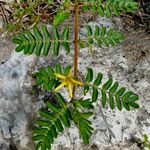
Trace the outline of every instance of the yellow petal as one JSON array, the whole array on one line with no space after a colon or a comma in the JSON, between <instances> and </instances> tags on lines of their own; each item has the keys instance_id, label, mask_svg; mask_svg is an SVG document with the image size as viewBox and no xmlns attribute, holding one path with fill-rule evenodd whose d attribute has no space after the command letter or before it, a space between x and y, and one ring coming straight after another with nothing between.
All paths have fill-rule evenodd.
<instances>
[{"instance_id":1,"label":"yellow petal","mask_svg":"<svg viewBox=\"0 0 150 150\"><path fill-rule=\"evenodd\" d=\"M72 83L79 85L81 85L82 87L83 83L83 82L72 79L71 78Z\"/></svg>"},{"instance_id":2,"label":"yellow petal","mask_svg":"<svg viewBox=\"0 0 150 150\"><path fill-rule=\"evenodd\" d=\"M68 83L67 87L68 85L68 88L69 94L71 98L73 97L72 84L70 83Z\"/></svg>"},{"instance_id":3,"label":"yellow petal","mask_svg":"<svg viewBox=\"0 0 150 150\"><path fill-rule=\"evenodd\" d=\"M58 78L62 79L66 79L66 77L60 74L56 73L55 72L55 76Z\"/></svg>"},{"instance_id":4,"label":"yellow petal","mask_svg":"<svg viewBox=\"0 0 150 150\"><path fill-rule=\"evenodd\" d=\"M62 82L59 86L54 89L55 93L57 91L67 84L66 82Z\"/></svg>"}]
</instances>

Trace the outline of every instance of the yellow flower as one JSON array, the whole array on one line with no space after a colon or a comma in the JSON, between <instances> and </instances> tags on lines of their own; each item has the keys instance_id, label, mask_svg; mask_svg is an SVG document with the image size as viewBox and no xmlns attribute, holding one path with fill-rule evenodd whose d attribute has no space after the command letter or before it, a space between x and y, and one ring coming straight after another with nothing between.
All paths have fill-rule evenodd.
<instances>
[{"instance_id":1,"label":"yellow flower","mask_svg":"<svg viewBox=\"0 0 150 150\"><path fill-rule=\"evenodd\" d=\"M58 78L60 80L61 84L57 87L56 87L54 91L56 92L63 87L64 87L65 85L68 90L69 94L72 99L73 95L73 87L74 85L78 85L83 86L83 82L75 80L74 78L73 80L72 70L71 68L69 72L66 76L64 75L60 75L62 74L55 73L56 78Z\"/></svg>"}]
</instances>

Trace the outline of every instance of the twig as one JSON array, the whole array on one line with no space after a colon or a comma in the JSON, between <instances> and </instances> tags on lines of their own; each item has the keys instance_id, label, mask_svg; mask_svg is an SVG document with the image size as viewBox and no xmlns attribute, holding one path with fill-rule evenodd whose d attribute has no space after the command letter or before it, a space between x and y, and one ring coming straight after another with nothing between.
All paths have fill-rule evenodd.
<instances>
[{"instance_id":1,"label":"twig","mask_svg":"<svg viewBox=\"0 0 150 150\"><path fill-rule=\"evenodd\" d=\"M3 3L0 2L0 10L1 10L4 23L9 23L8 19L6 15L3 7Z\"/></svg>"}]
</instances>

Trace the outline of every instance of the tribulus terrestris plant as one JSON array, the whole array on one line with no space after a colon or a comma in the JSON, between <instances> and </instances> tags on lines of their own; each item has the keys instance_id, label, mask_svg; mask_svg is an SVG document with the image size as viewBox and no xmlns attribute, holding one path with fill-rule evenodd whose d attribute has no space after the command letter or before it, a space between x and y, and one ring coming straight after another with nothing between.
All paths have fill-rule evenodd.
<instances>
[{"instance_id":1,"label":"tribulus terrestris plant","mask_svg":"<svg viewBox=\"0 0 150 150\"><path fill-rule=\"evenodd\" d=\"M20 33L13 38L13 42L17 44L16 52L24 51L24 54L30 55L34 53L38 56L42 55L47 56L50 51L53 55L58 56L62 45L68 55L70 52L70 45L74 43L74 65L63 67L59 63L54 67L50 66L41 69L35 73L37 80L36 84L40 86L45 90L55 93L57 101L57 103L54 103L50 100L45 103L45 108L39 111L39 118L34 122L35 128L33 132L33 141L35 141L35 150L50 150L55 138L66 129L64 128L69 128L71 124L75 124L79 130L80 137L83 141L84 144L88 144L93 130L92 123L89 119L93 114L94 105L100 99L102 107L106 108L106 105L113 109L117 108L121 111L123 108L128 111L133 108L139 108L139 105L135 102L139 100L139 96L131 91L126 90L126 88L119 86L118 82L114 82L112 78L110 78L102 85L103 74L99 72L94 79L92 68L87 68L87 73L84 80L79 80L78 75L78 54L80 49L87 46L91 47L94 43L99 47L107 47L115 45L123 40L123 34L110 28L103 27L96 25L94 29L88 25L86 26L87 34L86 38L79 37L79 11L87 12L90 11L97 13L101 16L109 17L121 15L121 13L130 12L138 8L138 4L132 0L67 0L63 0L60 7L54 19L51 31L49 31L46 25L42 25L41 29L34 25L33 30L26 30ZM64 27L63 31L59 32L58 25L68 18L72 11L74 14L74 39L69 39L70 31L70 27ZM67 88L70 99L65 99L59 91L62 88ZM76 89L80 87L83 91L83 95L79 98L76 97ZM84 97L88 92L92 93L90 99L84 99ZM55 0L51 0L52 4ZM53 35L49 34L53 32Z\"/></svg>"}]
</instances>

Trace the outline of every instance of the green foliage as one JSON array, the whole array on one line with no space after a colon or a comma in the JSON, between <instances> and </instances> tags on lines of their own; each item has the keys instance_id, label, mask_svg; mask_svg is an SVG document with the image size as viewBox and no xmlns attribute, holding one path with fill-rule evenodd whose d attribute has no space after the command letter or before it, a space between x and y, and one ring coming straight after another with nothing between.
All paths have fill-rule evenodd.
<instances>
[{"instance_id":1,"label":"green foliage","mask_svg":"<svg viewBox=\"0 0 150 150\"><path fill-rule=\"evenodd\" d=\"M100 27L97 25L95 26L95 30L93 31L92 27L88 25L87 26L87 35L87 39L84 39L80 38L80 43L81 47L86 47L87 45L89 46L94 44L94 43L99 47L108 47L112 45L113 46L114 46L122 41L124 38L123 34L120 32L110 28L111 29L107 29L107 28L103 26L104 27Z\"/></svg>"},{"instance_id":2,"label":"green foliage","mask_svg":"<svg viewBox=\"0 0 150 150\"><path fill-rule=\"evenodd\" d=\"M80 136L83 140L84 144L89 144L89 140L92 134L93 127L92 129L91 125L92 124L89 120L89 119L93 114L93 112L88 109L94 109L93 104L92 106L92 101L89 99L84 100L83 97L82 99L76 100L73 101L74 107L74 108L71 112L74 123L78 126L79 130ZM84 112L81 112L81 111L83 108L88 110L89 111Z\"/></svg>"},{"instance_id":3,"label":"green foliage","mask_svg":"<svg viewBox=\"0 0 150 150\"><path fill-rule=\"evenodd\" d=\"M114 15L118 16L119 15L123 12L123 13L126 12L130 12L138 8L138 4L137 2L133 2L133 0L106 0L108 1L104 0L81 0L82 3L83 1L84 7L83 5L83 9L85 12L90 10L94 12L98 12L100 16L112 17Z\"/></svg>"},{"instance_id":4,"label":"green foliage","mask_svg":"<svg viewBox=\"0 0 150 150\"><path fill-rule=\"evenodd\" d=\"M36 84L39 85L41 85L42 86L44 90L51 90L53 87L57 82L54 75L54 71L52 67L48 66L47 68L41 68L37 73L36 71L35 75L37 78Z\"/></svg>"},{"instance_id":5,"label":"green foliage","mask_svg":"<svg viewBox=\"0 0 150 150\"><path fill-rule=\"evenodd\" d=\"M93 109L93 107L92 103L89 99L85 100L81 99L79 100L75 100L73 103L73 105L65 100L61 94L59 93L56 94L56 95L59 106L54 105L50 100L45 104L46 106L44 110L42 108L39 112L39 119L38 119L34 121L35 127L33 131L33 139L36 143L36 149L39 150L41 147L41 150L49 149L51 148L51 144L53 143L55 138L57 138L58 134L63 132L65 128L67 128L71 126L71 123L72 121L78 126L79 130L80 136L83 140L84 143L87 144L89 143L89 139L92 133L93 128L91 126L91 122L87 119L93 115L93 113L91 112L82 112L78 110L80 108Z\"/></svg>"},{"instance_id":6,"label":"green foliage","mask_svg":"<svg viewBox=\"0 0 150 150\"><path fill-rule=\"evenodd\" d=\"M51 149L51 144L52 144L54 140L58 135L60 133L64 131L64 128L66 128L70 127L71 123L70 124L71 115L69 109L68 110L69 105L66 101L61 95L62 94L57 94L57 99L59 103L59 106L54 105L51 101L48 101L46 104L46 110L41 110L39 111L40 119L34 121L35 126L36 126L33 132L33 139L36 143L36 149L39 150L41 147L41 150Z\"/></svg>"},{"instance_id":7,"label":"green foliage","mask_svg":"<svg viewBox=\"0 0 150 150\"><path fill-rule=\"evenodd\" d=\"M72 112L72 116L75 124L78 126L79 130L80 136L83 140L84 144L89 144L89 139L92 134L93 127L92 129L91 124L91 122L87 119L93 115L93 112L88 112L82 113L77 110L73 110Z\"/></svg>"},{"instance_id":8,"label":"green foliage","mask_svg":"<svg viewBox=\"0 0 150 150\"><path fill-rule=\"evenodd\" d=\"M20 52L23 51L25 55L26 54L30 55L33 54L35 52L36 55L39 56L42 54L45 56L47 56L52 45L53 54L56 56L58 56L59 55L60 47L61 42L65 49L67 54L70 52L69 42L69 28L65 28L61 37L63 39L60 39L60 37L58 29L56 26L53 26L53 38L51 38L50 34L46 26L44 25L43 24L41 31L35 26L33 29L33 32L26 30L25 32L21 33L20 33L13 38L13 42L16 44L18 44L18 47L16 48L16 52Z\"/></svg>"},{"instance_id":9,"label":"green foliage","mask_svg":"<svg viewBox=\"0 0 150 150\"><path fill-rule=\"evenodd\" d=\"M101 103L104 108L108 102L110 108L112 109L117 108L120 110L122 110L123 106L128 111L132 108L139 108L139 105L135 102L139 100L139 97L131 91L126 90L124 87L119 87L119 86L118 82L113 82L113 79L111 78L106 81L106 82L101 85L103 77L102 73L98 73L98 74L95 80L93 78L93 70L90 68L87 69L86 82L84 88L84 92L85 94L91 90L92 90L92 101L95 102L97 101L98 97L98 96L101 92Z\"/></svg>"},{"instance_id":10,"label":"green foliage","mask_svg":"<svg viewBox=\"0 0 150 150\"><path fill-rule=\"evenodd\" d=\"M91 91L92 91L92 96L91 98L92 102L96 102L98 98L101 99L101 103L103 107L107 107L106 106L108 102L110 108L113 109L117 108L121 111L123 107L127 110L129 111L132 108L139 108L139 105L135 102L139 100L139 97L131 91L126 90L126 88L124 87L120 87L118 82L113 82L113 80L112 78L108 79L105 83L102 82L103 76L103 74L99 72L94 80L94 74L92 69L88 67L86 76L85 79L85 81L83 89L84 90L84 94L86 94ZM37 78L36 84L39 85L40 85L46 90L51 90L57 86L61 84L60 83L55 77L55 73L58 73L63 75L67 75L71 67L72 66L67 66L66 68L62 68L60 65L56 65L54 69L52 67L48 66L47 68L43 68L41 69L37 72L35 74ZM101 93L101 97L99 96Z\"/></svg>"},{"instance_id":11,"label":"green foliage","mask_svg":"<svg viewBox=\"0 0 150 150\"><path fill-rule=\"evenodd\" d=\"M63 75L67 74L71 67L69 64L66 68L65 66L65 68L58 64L54 67L56 68L52 68L51 66L45 67L47 68L42 68L38 71L35 73L36 79L37 77L36 84L37 85L43 87L41 88L48 91L52 90L61 83L56 79L55 74L56 73L62 74Z\"/></svg>"},{"instance_id":12,"label":"green foliage","mask_svg":"<svg viewBox=\"0 0 150 150\"><path fill-rule=\"evenodd\" d=\"M57 26L65 20L70 16L70 13L66 11L61 11L59 12L58 12L56 16L55 16L53 21L53 25Z\"/></svg>"}]
</instances>

